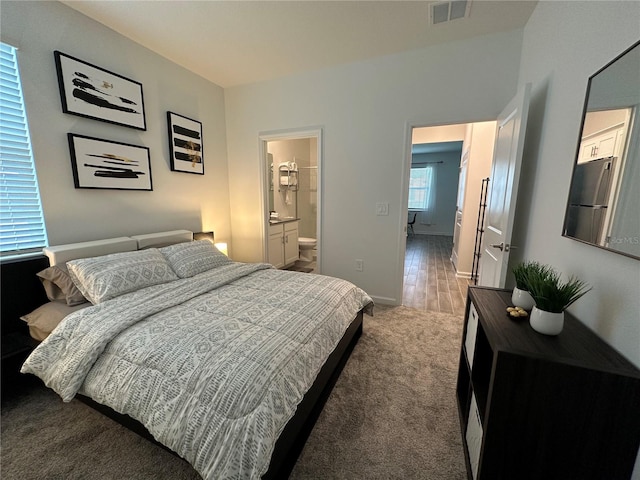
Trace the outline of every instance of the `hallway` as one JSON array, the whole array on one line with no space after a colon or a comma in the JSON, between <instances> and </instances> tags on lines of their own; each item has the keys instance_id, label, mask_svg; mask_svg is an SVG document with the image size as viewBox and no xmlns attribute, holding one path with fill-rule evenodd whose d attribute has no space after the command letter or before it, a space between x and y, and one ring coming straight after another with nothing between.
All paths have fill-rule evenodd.
<instances>
[{"instance_id":1,"label":"hallway","mask_svg":"<svg viewBox=\"0 0 640 480\"><path fill-rule=\"evenodd\" d=\"M403 305L422 310L431 310L463 316L464 312L467 292L467 287L470 283L469 279L456 277L454 269L450 259L453 243L452 237L448 236L422 235L409 235L406 241L405 270L403 296Z\"/></svg>"}]
</instances>

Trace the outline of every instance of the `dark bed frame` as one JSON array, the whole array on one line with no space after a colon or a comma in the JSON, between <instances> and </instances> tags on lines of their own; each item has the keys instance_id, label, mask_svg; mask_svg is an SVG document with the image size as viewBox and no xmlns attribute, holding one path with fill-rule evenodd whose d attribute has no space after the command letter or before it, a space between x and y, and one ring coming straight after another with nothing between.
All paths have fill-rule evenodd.
<instances>
[{"instance_id":1,"label":"dark bed frame","mask_svg":"<svg viewBox=\"0 0 640 480\"><path fill-rule=\"evenodd\" d=\"M360 310L348 328L343 337L320 371L315 381L299 405L294 416L286 425L275 445L269 468L262 479L267 480L286 479L290 474L343 368L362 334L363 326L363 310ZM9 262L2 262L0 275L3 349L5 344L5 338L14 342L16 338L32 344L26 324L20 320L20 317L48 301L43 288L35 274L48 266L48 259L42 256L26 260ZM121 414L83 395L77 395L76 398L129 429L169 451L175 453L157 441L153 437L142 424L127 415ZM6 361L3 354L3 374Z\"/></svg>"}]
</instances>

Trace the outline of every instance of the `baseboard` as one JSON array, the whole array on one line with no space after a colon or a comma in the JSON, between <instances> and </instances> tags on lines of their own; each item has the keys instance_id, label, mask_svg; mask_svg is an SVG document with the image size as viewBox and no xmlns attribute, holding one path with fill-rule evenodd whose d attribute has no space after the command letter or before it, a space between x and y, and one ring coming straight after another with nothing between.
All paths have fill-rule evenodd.
<instances>
[{"instance_id":1,"label":"baseboard","mask_svg":"<svg viewBox=\"0 0 640 480\"><path fill-rule=\"evenodd\" d=\"M415 229L414 234L417 235L421 235L440 236L445 236L452 237L454 233L448 232L421 232Z\"/></svg>"},{"instance_id":2,"label":"baseboard","mask_svg":"<svg viewBox=\"0 0 640 480\"><path fill-rule=\"evenodd\" d=\"M371 297L375 304L388 305L396 306L401 304L394 298L386 297L375 296L371 296Z\"/></svg>"}]
</instances>

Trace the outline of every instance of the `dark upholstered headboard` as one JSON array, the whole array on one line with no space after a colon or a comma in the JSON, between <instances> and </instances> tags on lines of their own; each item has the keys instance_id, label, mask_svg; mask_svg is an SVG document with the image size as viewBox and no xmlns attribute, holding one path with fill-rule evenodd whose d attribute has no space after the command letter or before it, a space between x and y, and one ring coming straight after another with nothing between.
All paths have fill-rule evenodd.
<instances>
[{"instance_id":1,"label":"dark upholstered headboard","mask_svg":"<svg viewBox=\"0 0 640 480\"><path fill-rule=\"evenodd\" d=\"M49 262L46 256L42 255L37 257L21 260L8 260L0 263L0 297L1 319L1 333L4 335L15 332L19 332L29 335L28 325L19 318L48 301L45 291L36 273L48 267Z\"/></svg>"}]
</instances>

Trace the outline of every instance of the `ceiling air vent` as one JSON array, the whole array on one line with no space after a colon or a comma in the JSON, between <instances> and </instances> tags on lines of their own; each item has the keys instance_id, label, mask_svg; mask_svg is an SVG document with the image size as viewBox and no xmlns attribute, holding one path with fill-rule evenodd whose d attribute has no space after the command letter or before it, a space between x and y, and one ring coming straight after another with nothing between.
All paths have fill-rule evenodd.
<instances>
[{"instance_id":1,"label":"ceiling air vent","mask_svg":"<svg viewBox=\"0 0 640 480\"><path fill-rule=\"evenodd\" d=\"M453 0L451 1L434 3L430 5L430 22L433 26L439 24L462 18L468 17L470 10L471 0Z\"/></svg>"}]
</instances>

